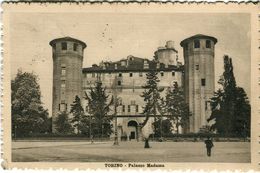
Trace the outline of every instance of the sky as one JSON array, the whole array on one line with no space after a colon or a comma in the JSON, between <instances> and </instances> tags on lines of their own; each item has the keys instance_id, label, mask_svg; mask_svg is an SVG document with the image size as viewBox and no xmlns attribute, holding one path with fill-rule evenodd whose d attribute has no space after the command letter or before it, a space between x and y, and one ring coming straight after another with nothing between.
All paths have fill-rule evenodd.
<instances>
[{"instance_id":1,"label":"sky","mask_svg":"<svg viewBox=\"0 0 260 173\"><path fill-rule=\"evenodd\" d=\"M52 61L52 50L49 42L54 39L69 36L80 40L86 43L87 47L84 52L84 56L83 67L88 67L94 64L98 64L102 61L116 61L125 58L129 55L133 55L138 57L152 59L154 52L157 48L165 45L166 41L173 40L179 55L179 60L183 62L183 50L180 44L181 41L196 34L202 34L212 36L218 39L215 49L215 77L216 89L220 87L217 83L219 77L223 72L223 57L226 53L233 59L234 72L238 86L243 87L250 98L250 65L251 51L250 15L246 13L203 13L147 13L143 14L131 13L80 13L12 13L10 20L11 74L14 79L18 69L29 72L33 72L38 75L44 107L49 109L50 115L52 108L52 72L53 68Z\"/></svg>"}]
</instances>

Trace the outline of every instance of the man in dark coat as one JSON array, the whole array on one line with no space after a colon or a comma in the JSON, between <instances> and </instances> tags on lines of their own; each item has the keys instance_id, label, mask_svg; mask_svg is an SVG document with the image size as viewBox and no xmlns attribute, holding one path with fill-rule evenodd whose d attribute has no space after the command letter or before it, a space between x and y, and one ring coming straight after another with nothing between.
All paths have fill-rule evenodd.
<instances>
[{"instance_id":1,"label":"man in dark coat","mask_svg":"<svg viewBox=\"0 0 260 173\"><path fill-rule=\"evenodd\" d=\"M207 137L207 141L206 139L205 142L207 150L207 156L211 157L209 156L211 156L211 149L214 145L213 144L212 139L209 138L211 137Z\"/></svg>"}]
</instances>

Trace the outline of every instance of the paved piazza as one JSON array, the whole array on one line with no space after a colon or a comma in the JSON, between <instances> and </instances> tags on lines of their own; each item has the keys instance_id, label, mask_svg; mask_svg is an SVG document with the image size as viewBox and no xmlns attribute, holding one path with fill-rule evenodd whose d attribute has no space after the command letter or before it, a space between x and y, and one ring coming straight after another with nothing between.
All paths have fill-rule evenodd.
<instances>
[{"instance_id":1,"label":"paved piazza","mask_svg":"<svg viewBox=\"0 0 260 173\"><path fill-rule=\"evenodd\" d=\"M228 162L237 163L250 162L250 142L215 142L213 148L211 157L207 157L205 145L203 142L149 142L152 148L144 149L144 142L136 142L132 141L128 142L120 142L119 146L113 146L113 141L103 142L97 142L93 144L85 141L68 142L66 141L62 142L44 141L17 141L12 143L12 160L19 162L32 162L36 161L45 162L54 162L52 161L61 162L111 162L115 161L122 162Z\"/></svg>"}]
</instances>

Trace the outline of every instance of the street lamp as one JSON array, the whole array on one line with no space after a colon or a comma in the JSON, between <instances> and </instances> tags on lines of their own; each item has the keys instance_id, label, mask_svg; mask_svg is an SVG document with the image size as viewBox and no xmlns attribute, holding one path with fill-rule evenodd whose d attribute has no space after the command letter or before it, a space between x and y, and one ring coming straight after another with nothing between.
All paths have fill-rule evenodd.
<instances>
[{"instance_id":1,"label":"street lamp","mask_svg":"<svg viewBox=\"0 0 260 173\"><path fill-rule=\"evenodd\" d=\"M14 137L16 141L17 133L17 125L15 125L15 132Z\"/></svg>"},{"instance_id":2,"label":"street lamp","mask_svg":"<svg viewBox=\"0 0 260 173\"><path fill-rule=\"evenodd\" d=\"M115 95L115 100L114 109L115 123L115 133L114 144L112 145L119 145L118 138L118 134L117 119L117 112L118 100L116 94Z\"/></svg>"},{"instance_id":3,"label":"street lamp","mask_svg":"<svg viewBox=\"0 0 260 173\"><path fill-rule=\"evenodd\" d=\"M92 128L91 130L92 126L91 124L92 122L92 118L90 114L89 117L90 118L89 121L89 134L91 142L92 145L94 142L92 132Z\"/></svg>"},{"instance_id":4,"label":"street lamp","mask_svg":"<svg viewBox=\"0 0 260 173\"><path fill-rule=\"evenodd\" d=\"M90 128L92 128L91 124L92 122L92 118L91 114L87 114L90 113L88 111L89 109L87 105L86 107L86 114L89 118L89 134L90 142L93 143L94 141L93 140L92 129Z\"/></svg>"}]
</instances>

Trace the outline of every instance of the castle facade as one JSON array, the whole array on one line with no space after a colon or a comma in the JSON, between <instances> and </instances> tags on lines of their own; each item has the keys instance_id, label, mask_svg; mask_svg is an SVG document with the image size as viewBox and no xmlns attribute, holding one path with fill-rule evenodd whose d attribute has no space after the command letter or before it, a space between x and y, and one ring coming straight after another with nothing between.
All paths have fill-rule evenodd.
<instances>
[{"instance_id":1,"label":"castle facade","mask_svg":"<svg viewBox=\"0 0 260 173\"><path fill-rule=\"evenodd\" d=\"M117 109L117 118L118 136L127 136L131 139L141 138L140 124L144 121L143 108L145 104L141 95L144 90L142 87L146 84L146 73L152 70L157 70L159 81L158 86L165 89L160 96L164 97L168 88L173 86L175 82L184 87L185 99L189 106L192 115L190 118L189 127L182 132L198 132L203 126L207 125L206 119L211 115L209 101L214 93L214 50L217 39L213 37L204 35L195 35L180 42L184 52L184 66L178 60L178 51L175 49L173 41L167 41L165 47L159 47L155 52L154 59L148 59L137 57L131 55L118 61L112 62L102 62L98 65L94 64L92 67L82 68L83 59L84 57L83 52L87 45L83 41L68 37L55 39L50 42L53 52L53 103L52 116L54 121L59 112L64 111L69 111L71 105L74 100L76 95L81 98L83 107L87 107L87 102L83 97L85 92L89 93L91 87L93 87L97 81L101 81L106 88L109 95L117 98L119 102ZM148 133L153 133L152 124L155 118L150 118L145 129ZM110 115L114 114L112 107ZM53 123L53 132L55 132L55 126Z\"/></svg>"}]
</instances>

